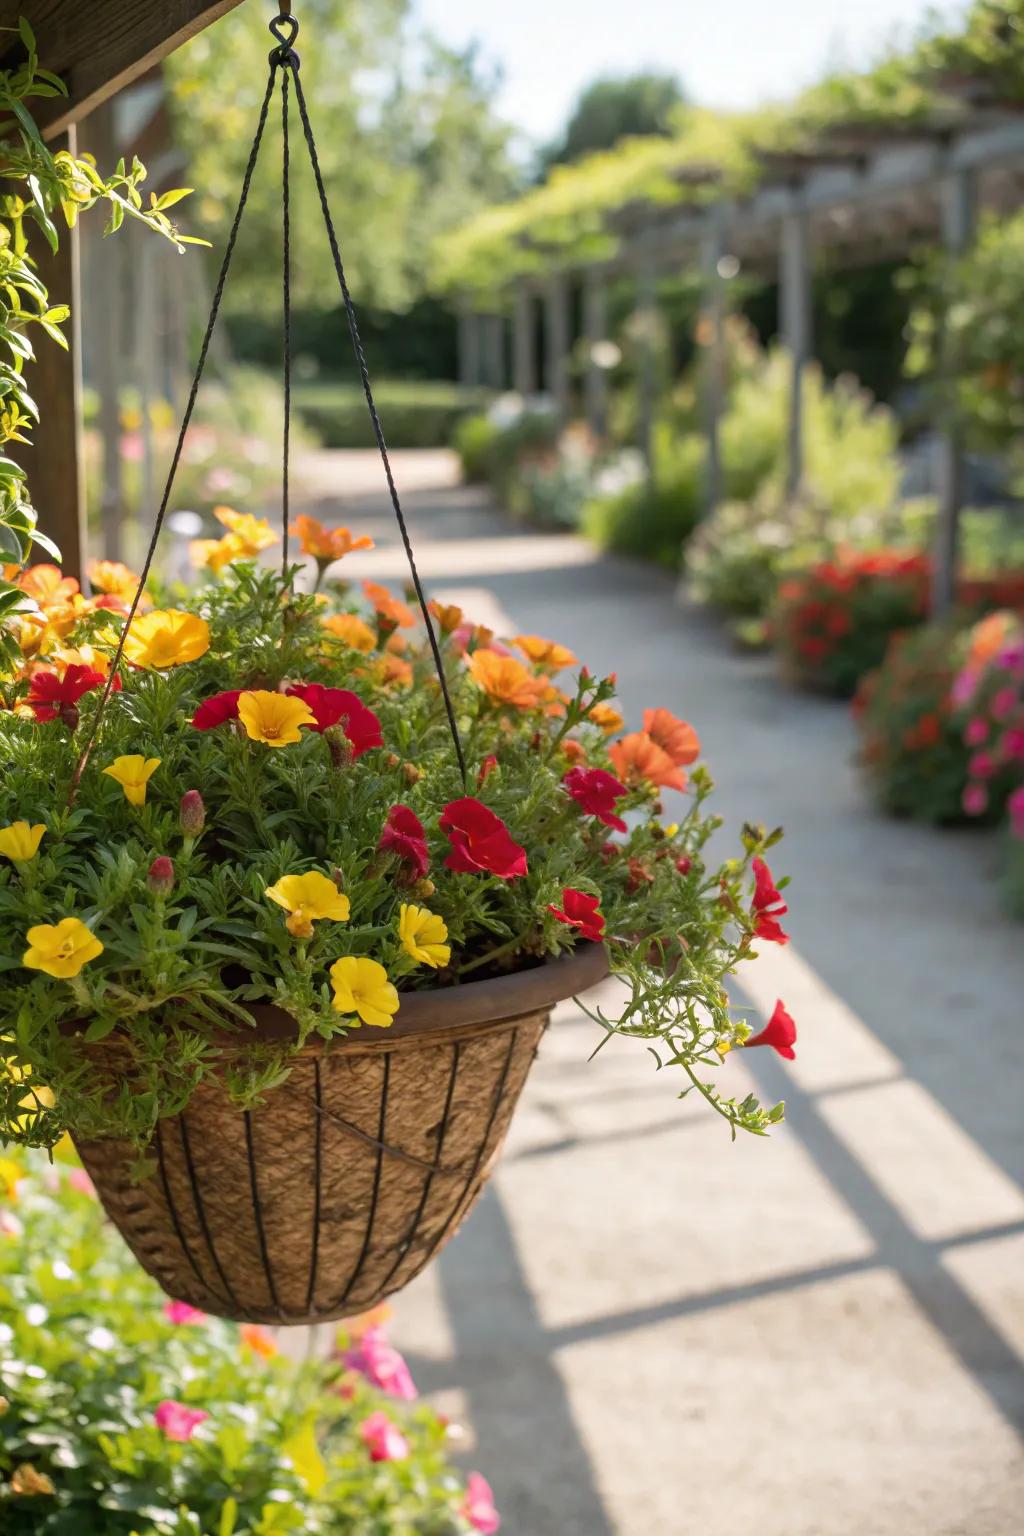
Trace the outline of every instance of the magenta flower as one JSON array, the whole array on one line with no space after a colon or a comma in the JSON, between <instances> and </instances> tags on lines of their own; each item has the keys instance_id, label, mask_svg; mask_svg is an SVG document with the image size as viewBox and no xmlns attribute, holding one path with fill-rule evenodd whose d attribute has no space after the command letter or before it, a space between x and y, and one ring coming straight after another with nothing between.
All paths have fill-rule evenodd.
<instances>
[{"instance_id":1,"label":"magenta flower","mask_svg":"<svg viewBox=\"0 0 1024 1536\"><path fill-rule=\"evenodd\" d=\"M965 728L963 736L964 744L970 747L980 747L989 737L989 722L982 717L977 717L970 720Z\"/></svg>"},{"instance_id":2,"label":"magenta flower","mask_svg":"<svg viewBox=\"0 0 1024 1536\"><path fill-rule=\"evenodd\" d=\"M1013 715L1018 705L1018 697L1017 690L1012 687L999 689L992 699L990 707L993 718L1001 722Z\"/></svg>"},{"instance_id":3,"label":"magenta flower","mask_svg":"<svg viewBox=\"0 0 1024 1536\"><path fill-rule=\"evenodd\" d=\"M494 1502L492 1489L486 1479L479 1473L473 1472L468 1477L466 1494L460 1512L472 1527L485 1536L492 1536L500 1530L501 1522Z\"/></svg>"},{"instance_id":4,"label":"magenta flower","mask_svg":"<svg viewBox=\"0 0 1024 1536\"><path fill-rule=\"evenodd\" d=\"M360 1341L344 1354L344 1364L359 1373L373 1385L394 1397L410 1401L415 1400L418 1394L404 1358L388 1341L382 1328L372 1327L365 1331Z\"/></svg>"},{"instance_id":5,"label":"magenta flower","mask_svg":"<svg viewBox=\"0 0 1024 1536\"><path fill-rule=\"evenodd\" d=\"M379 1462L405 1460L409 1454L409 1443L398 1428L383 1411L378 1410L369 1416L359 1427L359 1434L368 1450L372 1461Z\"/></svg>"},{"instance_id":6,"label":"magenta flower","mask_svg":"<svg viewBox=\"0 0 1024 1536\"><path fill-rule=\"evenodd\" d=\"M206 1314L202 1311L185 1302L177 1300L169 1300L164 1307L164 1314L167 1321L174 1325L182 1325L197 1324L206 1321Z\"/></svg>"},{"instance_id":7,"label":"magenta flower","mask_svg":"<svg viewBox=\"0 0 1024 1536\"><path fill-rule=\"evenodd\" d=\"M71 1167L67 1175L68 1184L79 1194L95 1199L96 1193L94 1184L87 1172L82 1167Z\"/></svg>"},{"instance_id":8,"label":"magenta flower","mask_svg":"<svg viewBox=\"0 0 1024 1536\"><path fill-rule=\"evenodd\" d=\"M991 778L996 773L996 765L990 753L978 752L971 756L968 765L968 772L971 777L977 779Z\"/></svg>"},{"instance_id":9,"label":"magenta flower","mask_svg":"<svg viewBox=\"0 0 1024 1536\"><path fill-rule=\"evenodd\" d=\"M209 1418L209 1414L203 1410L192 1409L179 1401L168 1399L162 1401L155 1410L154 1417L157 1426L169 1440L180 1442L188 1442L198 1425Z\"/></svg>"},{"instance_id":10,"label":"magenta flower","mask_svg":"<svg viewBox=\"0 0 1024 1536\"><path fill-rule=\"evenodd\" d=\"M1024 759L1024 726L1014 726L1007 730L1003 735L1000 742L1000 751L1004 758L1011 759Z\"/></svg>"},{"instance_id":11,"label":"magenta flower","mask_svg":"<svg viewBox=\"0 0 1024 1536\"><path fill-rule=\"evenodd\" d=\"M982 783L969 783L964 789L962 796L962 806L966 814L970 816L980 816L988 809L988 791Z\"/></svg>"},{"instance_id":12,"label":"magenta flower","mask_svg":"<svg viewBox=\"0 0 1024 1536\"><path fill-rule=\"evenodd\" d=\"M1011 794L1007 802L1011 828L1014 835L1020 838L1024 838L1024 784Z\"/></svg>"},{"instance_id":13,"label":"magenta flower","mask_svg":"<svg viewBox=\"0 0 1024 1536\"><path fill-rule=\"evenodd\" d=\"M951 694L954 704L962 706L968 703L975 692L979 679L979 671L974 668L965 668L956 678L952 687Z\"/></svg>"}]
</instances>

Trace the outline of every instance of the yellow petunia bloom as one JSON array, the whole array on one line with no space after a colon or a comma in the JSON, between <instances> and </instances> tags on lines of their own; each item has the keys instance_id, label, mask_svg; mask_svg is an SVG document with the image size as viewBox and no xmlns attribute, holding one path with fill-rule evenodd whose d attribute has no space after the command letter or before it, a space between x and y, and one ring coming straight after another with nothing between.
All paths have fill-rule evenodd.
<instances>
[{"instance_id":1,"label":"yellow petunia bloom","mask_svg":"<svg viewBox=\"0 0 1024 1536\"><path fill-rule=\"evenodd\" d=\"M624 724L624 719L620 712L607 702L603 702L593 705L586 718L599 727L608 735L612 735L621 730Z\"/></svg>"},{"instance_id":2,"label":"yellow petunia bloom","mask_svg":"<svg viewBox=\"0 0 1024 1536\"><path fill-rule=\"evenodd\" d=\"M437 968L447 965L450 958L451 948L445 941L448 936L447 926L441 917L420 906L403 903L400 908L399 919L399 935L404 949L418 963Z\"/></svg>"},{"instance_id":3,"label":"yellow petunia bloom","mask_svg":"<svg viewBox=\"0 0 1024 1536\"><path fill-rule=\"evenodd\" d=\"M85 964L103 952L104 946L82 921L73 917L63 918L57 925L41 925L30 928L26 936L29 947L22 957L22 963L26 968L38 970L58 979L67 979L77 976Z\"/></svg>"},{"instance_id":4,"label":"yellow petunia bloom","mask_svg":"<svg viewBox=\"0 0 1024 1536\"><path fill-rule=\"evenodd\" d=\"M551 671L558 671L576 664L578 659L569 649L555 642L536 635L521 635L514 638L512 643L533 663Z\"/></svg>"},{"instance_id":5,"label":"yellow petunia bloom","mask_svg":"<svg viewBox=\"0 0 1024 1536\"><path fill-rule=\"evenodd\" d=\"M0 1157L0 1198L14 1202L18 1197L17 1191L19 1182L26 1176L26 1171L22 1166L11 1158Z\"/></svg>"},{"instance_id":6,"label":"yellow petunia bloom","mask_svg":"<svg viewBox=\"0 0 1024 1536\"><path fill-rule=\"evenodd\" d=\"M199 616L180 610L169 609L152 611L133 620L126 639L123 654L128 661L145 668L161 670L196 660L209 649L210 635L208 623Z\"/></svg>"},{"instance_id":7,"label":"yellow petunia bloom","mask_svg":"<svg viewBox=\"0 0 1024 1536\"><path fill-rule=\"evenodd\" d=\"M243 554L247 557L254 556L277 541L278 536L270 527L266 519L257 519L253 514L236 512L224 506L218 506L213 509L214 515L218 520L241 545Z\"/></svg>"},{"instance_id":8,"label":"yellow petunia bloom","mask_svg":"<svg viewBox=\"0 0 1024 1536\"><path fill-rule=\"evenodd\" d=\"M271 747L281 747L301 740L300 726L315 723L315 717L307 705L299 698L265 690L254 690L241 693L238 700L238 715L250 739L262 742Z\"/></svg>"},{"instance_id":9,"label":"yellow petunia bloom","mask_svg":"<svg viewBox=\"0 0 1024 1536\"><path fill-rule=\"evenodd\" d=\"M330 614L321 621L324 629L348 647L362 653L373 652L377 643L377 636L367 623L356 614Z\"/></svg>"},{"instance_id":10,"label":"yellow petunia bloom","mask_svg":"<svg viewBox=\"0 0 1024 1536\"><path fill-rule=\"evenodd\" d=\"M0 854L15 862L25 862L35 857L46 829L44 824L29 825L26 821L18 821L0 830Z\"/></svg>"},{"instance_id":11,"label":"yellow petunia bloom","mask_svg":"<svg viewBox=\"0 0 1024 1536\"><path fill-rule=\"evenodd\" d=\"M380 1027L390 1026L399 1007L399 995L381 964L366 957L345 956L336 961L329 971L334 991L333 1009L344 1014L357 1014L363 1023Z\"/></svg>"},{"instance_id":12,"label":"yellow petunia bloom","mask_svg":"<svg viewBox=\"0 0 1024 1536\"><path fill-rule=\"evenodd\" d=\"M322 874L314 871L303 874L285 876L266 889L264 894L290 914L286 919L286 929L296 937L309 938L313 932L312 924L319 920L347 921L350 914L350 899L339 890L335 882Z\"/></svg>"},{"instance_id":13,"label":"yellow petunia bloom","mask_svg":"<svg viewBox=\"0 0 1024 1536\"><path fill-rule=\"evenodd\" d=\"M122 562L106 560L91 560L87 567L87 576L94 592L113 596L129 604L134 598L140 583L140 577Z\"/></svg>"},{"instance_id":14,"label":"yellow petunia bloom","mask_svg":"<svg viewBox=\"0 0 1024 1536\"><path fill-rule=\"evenodd\" d=\"M246 556L247 552L244 541L232 534L227 534L218 539L199 539L191 541L189 548L193 565L198 569L206 567L219 575L225 566Z\"/></svg>"},{"instance_id":15,"label":"yellow petunia bloom","mask_svg":"<svg viewBox=\"0 0 1024 1536\"><path fill-rule=\"evenodd\" d=\"M24 1094L18 1101L17 1108L25 1112L14 1117L13 1123L22 1131L33 1124L41 1111L54 1107L56 1101L52 1090L44 1084L36 1084L30 1081L32 1070L28 1067L22 1068L16 1063L8 1060L0 1063L1 1072L10 1080L24 1085Z\"/></svg>"},{"instance_id":16,"label":"yellow petunia bloom","mask_svg":"<svg viewBox=\"0 0 1024 1536\"><path fill-rule=\"evenodd\" d=\"M162 760L158 758L145 759L139 754L121 755L101 771L120 784L128 801L135 806L141 806L145 803L148 781Z\"/></svg>"}]
</instances>

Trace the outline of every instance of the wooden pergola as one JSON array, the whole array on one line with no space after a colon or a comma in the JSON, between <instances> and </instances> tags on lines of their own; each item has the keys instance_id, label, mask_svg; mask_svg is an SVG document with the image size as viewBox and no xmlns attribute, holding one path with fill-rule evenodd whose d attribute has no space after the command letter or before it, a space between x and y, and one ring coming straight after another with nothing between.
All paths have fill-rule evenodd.
<instances>
[{"instance_id":1,"label":"wooden pergola","mask_svg":"<svg viewBox=\"0 0 1024 1536\"><path fill-rule=\"evenodd\" d=\"M722 411L723 329L731 257L748 270L779 277L781 338L793 360L788 431L788 480L792 489L803 477L802 377L814 354L811 286L815 251L827 251L837 263L855 264L903 254L924 241L941 244L951 253L964 252L972 241L979 208L1008 213L1024 204L1024 116L1019 102L1000 102L958 84L960 107L895 129L838 124L800 153L763 151L758 189L743 199L725 196L699 207L641 205L622 210L612 225L618 238L615 258L569 269L553 261L549 275L524 279L485 315L474 316L467 302L461 323L465 383L507 384L528 397L542 387L562 415L570 404L571 288L582 285L583 399L591 426L603 433L605 378L592 346L607 335L607 285L616 278L633 282L638 312L655 305L657 275L687 270L700 272L711 343L704 351L704 418L707 437L706 502L710 509L721 496L719 423ZM965 494L964 451L956 422L937 421L939 518L935 547L935 607L942 612L952 601L956 571L958 520ZM640 366L639 442L648 448L656 406L650 358ZM505 375L502 315L512 314L511 379ZM536 362L535 326L538 305L543 322L543 378Z\"/></svg>"},{"instance_id":2,"label":"wooden pergola","mask_svg":"<svg viewBox=\"0 0 1024 1536\"><path fill-rule=\"evenodd\" d=\"M0 27L11 30L16 40L19 16L26 17L35 33L41 64L65 80L69 96L32 103L44 136L53 148L76 148L76 132L83 119L191 38L239 5L242 0L0 0ZM42 527L61 547L65 572L81 577L85 551L85 490L81 448L81 332L78 318L80 290L79 230L62 231L59 253L51 257L48 248L32 252L55 300L72 302L72 317L66 329L70 351L41 345L32 373L32 389L43 419L23 460ZM20 44L0 53L0 66L18 62ZM268 22L277 10L287 12L291 7L267 2Z\"/></svg>"}]
</instances>

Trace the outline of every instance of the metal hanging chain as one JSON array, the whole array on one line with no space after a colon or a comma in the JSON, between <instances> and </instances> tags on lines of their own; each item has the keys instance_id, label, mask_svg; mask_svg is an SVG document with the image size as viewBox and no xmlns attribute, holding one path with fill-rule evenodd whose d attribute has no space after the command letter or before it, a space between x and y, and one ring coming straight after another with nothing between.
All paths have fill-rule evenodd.
<instances>
[{"instance_id":1,"label":"metal hanging chain","mask_svg":"<svg viewBox=\"0 0 1024 1536\"><path fill-rule=\"evenodd\" d=\"M290 440L292 372L291 298L290 160L289 139L289 70L286 65L282 70L282 212L283 334L283 410L282 449L282 580L287 578L289 555L290 512Z\"/></svg>"},{"instance_id":2,"label":"metal hanging chain","mask_svg":"<svg viewBox=\"0 0 1024 1536\"><path fill-rule=\"evenodd\" d=\"M352 344L394 512L402 540L416 595L428 636L435 667L442 694L450 732L464 785L467 780L467 768L460 735L437 638L428 603L417 568L410 538L393 473L380 420L374 400L367 363L325 188L296 58L291 65L298 107L349 329ZM296 29L298 24L293 17L288 17Z\"/></svg>"}]
</instances>

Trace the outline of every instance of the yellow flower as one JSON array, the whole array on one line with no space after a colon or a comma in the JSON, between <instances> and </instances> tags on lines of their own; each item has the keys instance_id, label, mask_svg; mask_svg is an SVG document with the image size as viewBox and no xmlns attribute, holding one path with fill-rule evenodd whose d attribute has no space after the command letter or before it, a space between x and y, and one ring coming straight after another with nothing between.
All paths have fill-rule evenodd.
<instances>
[{"instance_id":1,"label":"yellow flower","mask_svg":"<svg viewBox=\"0 0 1024 1536\"><path fill-rule=\"evenodd\" d=\"M213 509L213 514L239 543L245 556L252 557L265 548L276 542L278 535L270 528L266 519L258 519L249 513L238 513L224 506L218 506Z\"/></svg>"},{"instance_id":2,"label":"yellow flower","mask_svg":"<svg viewBox=\"0 0 1024 1536\"><path fill-rule=\"evenodd\" d=\"M451 952L450 946L444 942L448 936L446 924L441 917L420 906L403 903L400 908L399 921L399 935L404 949L416 962L437 968L448 964Z\"/></svg>"},{"instance_id":3,"label":"yellow flower","mask_svg":"<svg viewBox=\"0 0 1024 1536\"><path fill-rule=\"evenodd\" d=\"M197 569L207 567L219 574L225 566L238 559L245 557L247 550L243 540L232 534L227 534L218 539L197 539L190 542L190 556Z\"/></svg>"},{"instance_id":4,"label":"yellow flower","mask_svg":"<svg viewBox=\"0 0 1024 1536\"><path fill-rule=\"evenodd\" d=\"M18 1100L17 1108L25 1112L14 1117L13 1123L22 1131L34 1122L40 1111L53 1108L56 1102L52 1090L44 1084L36 1085L30 1081L31 1071L29 1067L22 1068L16 1063L8 1060L1 1063L4 1073L11 1082L24 1084L24 1095Z\"/></svg>"},{"instance_id":5,"label":"yellow flower","mask_svg":"<svg viewBox=\"0 0 1024 1536\"><path fill-rule=\"evenodd\" d=\"M521 635L514 638L512 642L528 659L546 670L558 671L576 664L578 659L569 649L553 641L534 635Z\"/></svg>"},{"instance_id":6,"label":"yellow flower","mask_svg":"<svg viewBox=\"0 0 1024 1536\"><path fill-rule=\"evenodd\" d=\"M148 780L162 761L158 758L146 759L137 754L119 756L112 764L103 769L103 773L111 777L120 784L128 801L133 805L140 806L145 804Z\"/></svg>"},{"instance_id":7,"label":"yellow flower","mask_svg":"<svg viewBox=\"0 0 1024 1536\"><path fill-rule=\"evenodd\" d=\"M27 934L28 948L22 958L22 964L28 968L42 971L55 978L65 979L77 976L85 964L103 952L104 946L79 919L68 916L55 925L41 925L30 928Z\"/></svg>"},{"instance_id":8,"label":"yellow flower","mask_svg":"<svg viewBox=\"0 0 1024 1536\"><path fill-rule=\"evenodd\" d=\"M334 993L333 1008L343 1014L357 1013L362 1022L381 1027L390 1026L399 1007L399 998L396 988L389 981L384 967L374 960L364 957L345 956L335 962L330 971Z\"/></svg>"},{"instance_id":9,"label":"yellow flower","mask_svg":"<svg viewBox=\"0 0 1024 1536\"><path fill-rule=\"evenodd\" d=\"M129 604L134 598L140 584L140 578L124 564L118 561L92 560L87 566L87 573L93 592L114 596Z\"/></svg>"},{"instance_id":10,"label":"yellow flower","mask_svg":"<svg viewBox=\"0 0 1024 1536\"><path fill-rule=\"evenodd\" d=\"M373 652L377 643L377 638L373 630L358 615L344 613L326 616L322 621L323 627L346 646L362 653Z\"/></svg>"},{"instance_id":11,"label":"yellow flower","mask_svg":"<svg viewBox=\"0 0 1024 1536\"><path fill-rule=\"evenodd\" d=\"M307 705L299 698L265 690L253 690L240 693L238 704L238 714L250 739L262 742L271 747L280 747L301 740L300 726L315 723L315 717Z\"/></svg>"},{"instance_id":12,"label":"yellow flower","mask_svg":"<svg viewBox=\"0 0 1024 1536\"><path fill-rule=\"evenodd\" d=\"M621 730L624 724L624 719L620 712L607 702L603 702L594 705L588 713L587 718L593 723L598 726L608 735L612 735Z\"/></svg>"},{"instance_id":13,"label":"yellow flower","mask_svg":"<svg viewBox=\"0 0 1024 1536\"><path fill-rule=\"evenodd\" d=\"M0 1157L0 1197L13 1202L18 1199L17 1191L19 1182L26 1176L25 1169L11 1158Z\"/></svg>"},{"instance_id":14,"label":"yellow flower","mask_svg":"<svg viewBox=\"0 0 1024 1536\"><path fill-rule=\"evenodd\" d=\"M36 854L46 829L44 823L31 826L26 821L18 821L0 830L0 854L16 862L25 862L32 859Z\"/></svg>"},{"instance_id":15,"label":"yellow flower","mask_svg":"<svg viewBox=\"0 0 1024 1536\"><path fill-rule=\"evenodd\" d=\"M309 1494L316 1499L326 1485L328 1476L326 1467L319 1450L314 1423L311 1419L306 1419L298 1430L282 1443L281 1449L291 1462L293 1470Z\"/></svg>"},{"instance_id":16,"label":"yellow flower","mask_svg":"<svg viewBox=\"0 0 1024 1536\"><path fill-rule=\"evenodd\" d=\"M22 1463L15 1468L11 1476L10 1485L12 1492L20 1497L51 1496L55 1493L55 1485L48 1475L38 1472L31 1463Z\"/></svg>"},{"instance_id":17,"label":"yellow flower","mask_svg":"<svg viewBox=\"0 0 1024 1536\"><path fill-rule=\"evenodd\" d=\"M320 873L313 871L302 875L286 875L265 890L265 895L289 913L286 923L287 930L296 937L309 938L312 934L314 921L325 919L347 921L350 914L350 902L348 896L340 892L335 882Z\"/></svg>"},{"instance_id":18,"label":"yellow flower","mask_svg":"<svg viewBox=\"0 0 1024 1536\"><path fill-rule=\"evenodd\" d=\"M210 637L208 622L198 616L181 610L167 609L154 611L134 619L128 633L123 653L127 660L141 667L161 670L196 660L209 649Z\"/></svg>"}]
</instances>

